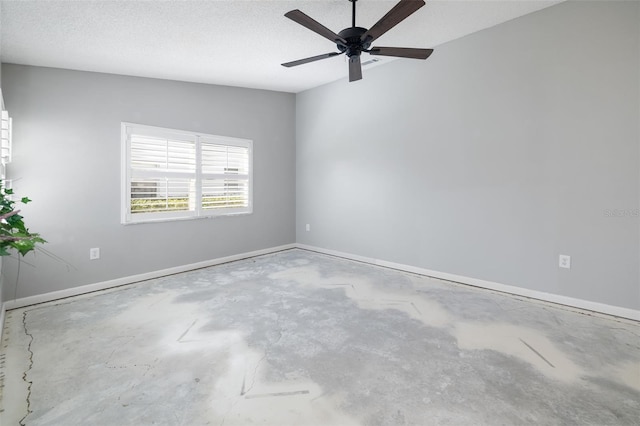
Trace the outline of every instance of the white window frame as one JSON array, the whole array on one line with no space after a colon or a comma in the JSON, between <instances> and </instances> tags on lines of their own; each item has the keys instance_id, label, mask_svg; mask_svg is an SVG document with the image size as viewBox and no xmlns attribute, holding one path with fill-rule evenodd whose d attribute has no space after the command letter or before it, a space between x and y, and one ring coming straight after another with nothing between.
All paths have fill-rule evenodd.
<instances>
[{"instance_id":1,"label":"white window frame","mask_svg":"<svg viewBox=\"0 0 640 426\"><path fill-rule=\"evenodd\" d=\"M205 218L249 214L253 213L253 144L252 140L172 129L126 122L121 122L121 223L125 225L131 224ZM131 179L133 175L131 165L131 140L129 136L132 133L155 137L193 141L196 147L196 172L165 172L159 171L151 173L158 176L185 177L195 178L195 205L193 210L164 212L139 213L131 214ZM227 174L206 174L202 172L201 155L202 140L219 145L248 148L248 176L241 179L247 181L248 189L248 207L229 207L217 209L202 209L202 183L205 178L223 179L235 176Z\"/></svg>"}]
</instances>

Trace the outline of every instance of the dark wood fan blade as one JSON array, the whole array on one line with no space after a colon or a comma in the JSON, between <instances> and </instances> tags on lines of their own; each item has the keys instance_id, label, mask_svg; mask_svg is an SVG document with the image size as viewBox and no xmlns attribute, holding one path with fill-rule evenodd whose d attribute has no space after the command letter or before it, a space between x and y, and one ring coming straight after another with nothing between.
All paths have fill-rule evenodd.
<instances>
[{"instance_id":1,"label":"dark wood fan blade","mask_svg":"<svg viewBox=\"0 0 640 426\"><path fill-rule=\"evenodd\" d=\"M287 67L291 67L300 65L328 58L339 55L343 54L339 52L332 52L330 53L324 54L311 57L294 61L289 62L281 64L283 66Z\"/></svg>"},{"instance_id":2,"label":"dark wood fan blade","mask_svg":"<svg viewBox=\"0 0 640 426\"><path fill-rule=\"evenodd\" d=\"M335 43L339 42L345 45L347 44L347 41L332 31L316 21L312 18L300 11L298 9L287 12L284 16L311 30Z\"/></svg>"},{"instance_id":3,"label":"dark wood fan blade","mask_svg":"<svg viewBox=\"0 0 640 426\"><path fill-rule=\"evenodd\" d=\"M372 42L412 14L426 4L423 0L402 0L392 8L392 9L367 31L361 36L361 41L366 42Z\"/></svg>"},{"instance_id":4,"label":"dark wood fan blade","mask_svg":"<svg viewBox=\"0 0 640 426\"><path fill-rule=\"evenodd\" d=\"M349 81L351 82L356 81L362 79L362 73L360 55L354 55L349 58Z\"/></svg>"},{"instance_id":5,"label":"dark wood fan blade","mask_svg":"<svg viewBox=\"0 0 640 426\"><path fill-rule=\"evenodd\" d=\"M390 47L373 47L367 52L372 55L387 56L402 57L407 58L422 59L426 59L433 53L433 49L408 48Z\"/></svg>"}]
</instances>

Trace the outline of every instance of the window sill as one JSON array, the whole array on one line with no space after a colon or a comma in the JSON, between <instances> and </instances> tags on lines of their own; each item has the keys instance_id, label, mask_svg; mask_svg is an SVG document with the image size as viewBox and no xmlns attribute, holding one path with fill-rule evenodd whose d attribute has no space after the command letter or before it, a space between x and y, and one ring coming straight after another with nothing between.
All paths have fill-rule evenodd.
<instances>
[{"instance_id":1,"label":"window sill","mask_svg":"<svg viewBox=\"0 0 640 426\"><path fill-rule=\"evenodd\" d=\"M134 221L127 221L129 222L122 221L121 225L127 226L132 225L138 225L156 223L175 222L180 221L203 220L207 220L224 218L229 217L245 216L252 215L253 211L248 212L244 212L232 213L217 215L202 216L184 217L167 218L149 219Z\"/></svg>"}]
</instances>

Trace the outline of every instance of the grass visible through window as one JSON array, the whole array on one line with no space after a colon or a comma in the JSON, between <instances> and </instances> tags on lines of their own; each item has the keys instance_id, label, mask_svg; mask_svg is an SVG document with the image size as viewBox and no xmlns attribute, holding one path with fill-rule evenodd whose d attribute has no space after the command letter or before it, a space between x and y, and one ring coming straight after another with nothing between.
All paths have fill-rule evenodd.
<instances>
[{"instance_id":1,"label":"grass visible through window","mask_svg":"<svg viewBox=\"0 0 640 426\"><path fill-rule=\"evenodd\" d=\"M169 211L189 211L189 198L131 198L131 213L147 213ZM202 197L203 204L202 208L207 209L242 207L247 207L244 197Z\"/></svg>"}]
</instances>

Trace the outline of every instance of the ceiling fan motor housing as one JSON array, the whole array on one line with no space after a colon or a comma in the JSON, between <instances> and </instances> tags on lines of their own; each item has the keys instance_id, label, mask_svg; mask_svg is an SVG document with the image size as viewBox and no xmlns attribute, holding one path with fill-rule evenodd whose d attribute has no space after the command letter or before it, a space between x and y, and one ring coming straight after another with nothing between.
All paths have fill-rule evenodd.
<instances>
[{"instance_id":1,"label":"ceiling fan motor housing","mask_svg":"<svg viewBox=\"0 0 640 426\"><path fill-rule=\"evenodd\" d=\"M360 55L362 51L366 51L370 46L371 42L368 40L362 41L361 36L367 32L367 28L357 27L351 27L343 30L338 33L341 38L347 41L346 45L339 41L336 43L338 48L341 52L345 52L348 57L356 56Z\"/></svg>"}]
</instances>

